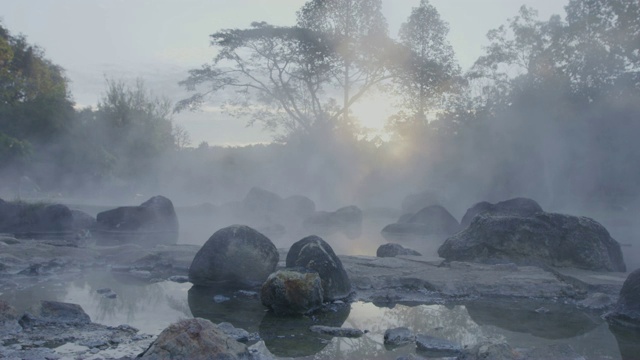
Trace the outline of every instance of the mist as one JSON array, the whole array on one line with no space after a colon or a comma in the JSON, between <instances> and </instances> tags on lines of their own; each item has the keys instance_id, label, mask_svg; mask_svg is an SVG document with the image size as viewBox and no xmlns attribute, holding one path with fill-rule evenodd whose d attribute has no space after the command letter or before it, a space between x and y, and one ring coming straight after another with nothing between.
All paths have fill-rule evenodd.
<instances>
[{"instance_id":1,"label":"mist","mask_svg":"<svg viewBox=\"0 0 640 360\"><path fill-rule=\"evenodd\" d=\"M408 17L398 34L390 34L380 7L358 15L369 20L353 29L351 42L340 42L330 37L331 31L340 31L340 9L317 10L313 1L298 10L296 26L284 27L257 22L244 29L212 29L211 44L217 54L213 61L184 75L179 102L156 96L164 90L149 88L143 79L107 79L98 107L75 109L63 70L48 59L44 50L3 28L3 44L12 49L12 57L0 63L15 69L31 61L40 64L39 75L11 81L28 85L3 93L1 122L2 154L0 197L7 200L59 202L89 210L124 205L136 205L159 193L174 201L181 223L180 243L201 244L218 229L239 221L260 227L285 224L253 217L240 205L254 188L263 189L283 199L300 195L312 200L316 211L331 212L353 204L362 210L364 218L362 235L352 238L337 234L327 235L342 253L371 255L385 241L379 231L405 214L402 205L408 196L428 193L459 221L467 209L481 201L496 202L517 197L533 198L546 211L588 216L602 223L624 247L625 260L632 270L640 265L637 218L640 207L640 146L636 140L640 130L638 34L637 7L628 0L596 9L587 7L587 1L569 1L566 15L540 19L534 9L526 7L488 35L490 45L472 67L463 72L447 39L448 25L433 6L423 0ZM190 142L190 135L174 116L205 106L217 109L211 116L230 116L273 135L271 143L232 147ZM369 89L386 95L393 114L387 122L384 139L374 134L352 109ZM273 239L279 247L286 247L306 234L299 220ZM427 39L411 37L420 25L431 34ZM612 21L611 27L587 21L598 16ZM435 239L426 246L432 253L443 239ZM274 68L281 74L273 83L257 81L272 78Z\"/></svg>"}]
</instances>

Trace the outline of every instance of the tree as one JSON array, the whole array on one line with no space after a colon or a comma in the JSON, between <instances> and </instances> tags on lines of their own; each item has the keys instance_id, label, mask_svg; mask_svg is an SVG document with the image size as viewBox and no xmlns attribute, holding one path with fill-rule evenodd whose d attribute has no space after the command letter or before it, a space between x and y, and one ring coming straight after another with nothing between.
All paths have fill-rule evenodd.
<instances>
[{"instance_id":1,"label":"tree","mask_svg":"<svg viewBox=\"0 0 640 360\"><path fill-rule=\"evenodd\" d=\"M321 98L323 87L327 82L328 57L331 51L332 44L322 34L306 29L295 27L274 27L265 23L253 23L251 29L227 29L211 35L212 45L220 49L212 65L205 65L200 69L191 70L189 78L179 83L192 92L206 85L206 91L197 92L189 98L179 102L174 110L194 109L200 106L210 95L222 90L231 89L235 90L235 97L224 99L224 109L233 116L240 117L249 116L249 124L260 123L268 130L287 134L299 131L308 132L321 121L326 119L327 110L325 101Z\"/></svg>"},{"instance_id":2,"label":"tree","mask_svg":"<svg viewBox=\"0 0 640 360\"><path fill-rule=\"evenodd\" d=\"M305 4L298 13L298 26L331 36L337 47L330 66L331 81L341 89L343 93L342 107L337 111L347 123L350 106L360 98L374 86L389 78L388 68L390 55L394 53L392 43L388 38L388 33L386 21L381 11L381 0L311 0Z\"/></svg>"},{"instance_id":3,"label":"tree","mask_svg":"<svg viewBox=\"0 0 640 360\"><path fill-rule=\"evenodd\" d=\"M428 122L427 117L427 111L441 109L444 104L445 94L452 94L458 90L456 86L459 82L460 69L455 60L453 49L446 39L449 29L447 23L441 19L435 7L430 4L428 0L422 0L419 7L413 9L407 21L401 25L399 37L402 45L409 51L403 67L398 67L394 80L396 87L396 93L400 98L403 111L392 118L390 127L400 132L402 127L410 127L414 130L404 131L410 133L415 131L415 126L426 126Z\"/></svg>"},{"instance_id":4,"label":"tree","mask_svg":"<svg viewBox=\"0 0 640 360\"><path fill-rule=\"evenodd\" d=\"M107 90L98 104L94 134L97 144L102 144L105 150L117 159L115 172L119 177L129 178L146 174L160 156L173 148L175 143L172 131L171 113L172 105L169 100L157 97L147 90L143 81L139 78L131 87L124 82L107 79Z\"/></svg>"}]
</instances>

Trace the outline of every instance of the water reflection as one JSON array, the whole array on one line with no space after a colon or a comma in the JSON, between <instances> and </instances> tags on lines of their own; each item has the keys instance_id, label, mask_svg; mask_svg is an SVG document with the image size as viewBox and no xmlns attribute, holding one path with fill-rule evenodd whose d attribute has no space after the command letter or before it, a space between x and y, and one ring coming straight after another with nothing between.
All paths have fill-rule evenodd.
<instances>
[{"instance_id":1,"label":"water reflection","mask_svg":"<svg viewBox=\"0 0 640 360\"><path fill-rule=\"evenodd\" d=\"M637 360L640 356L640 329L635 329L615 324L610 324L609 329L615 337L623 360Z\"/></svg>"},{"instance_id":2,"label":"water reflection","mask_svg":"<svg viewBox=\"0 0 640 360\"><path fill-rule=\"evenodd\" d=\"M313 355L324 349L329 343L332 338L331 336L313 333L308 329L313 325L321 325L335 327L341 327L350 314L350 307L347 303L341 306L335 306L320 312L316 313L312 316L280 317L268 312L262 320L259 330L259 335L271 353L280 357L301 357Z\"/></svg>"},{"instance_id":3,"label":"water reflection","mask_svg":"<svg viewBox=\"0 0 640 360\"><path fill-rule=\"evenodd\" d=\"M597 314L584 313L568 306L520 300L481 302L453 305L396 305L392 308L376 306L370 303L353 303L313 317L283 318L272 316L261 304L256 294L238 293L234 290L226 291L169 282L151 283L120 274L101 271L74 274L70 277L60 277L37 283L26 284L27 279L11 279L21 283L21 289L0 294L0 298L23 311L42 300L55 300L80 304L93 321L109 325L129 324L146 333L157 334L167 326L180 319L195 316L205 318L217 323L225 321L250 332L259 334L269 351L279 357L295 357L305 359L395 359L401 356L415 353L415 345L408 345L398 348L386 348L383 342L384 332L390 328L405 326L416 332L448 340L464 345L473 345L488 338L506 341L514 348L542 347L557 344L568 344L586 359L635 359L640 352L640 333L608 326ZM370 331L359 339L334 338L309 332L309 327L316 324L356 328ZM117 294L117 298L109 299L98 294L96 290L109 287ZM214 300L215 295L222 295L230 300L219 302ZM548 313L535 313L540 307L546 307Z\"/></svg>"},{"instance_id":4,"label":"water reflection","mask_svg":"<svg viewBox=\"0 0 640 360\"><path fill-rule=\"evenodd\" d=\"M266 309L261 303L257 296L244 295L244 296L239 295L235 289L214 288L208 287L192 286L188 292L188 303L190 310L194 317L198 317L210 320L214 323L227 322L232 324L236 327L244 329L251 333L257 332L262 319L265 315ZM219 296L222 301L214 302L214 296Z\"/></svg>"},{"instance_id":5,"label":"water reflection","mask_svg":"<svg viewBox=\"0 0 640 360\"><path fill-rule=\"evenodd\" d=\"M559 304L540 303L532 300L521 300L517 302L494 301L476 302L467 304L467 310L470 317L474 322L480 325L491 325L514 332L527 333L539 338L550 339L567 339L590 332L603 322L600 318L590 316L567 305Z\"/></svg>"}]
</instances>

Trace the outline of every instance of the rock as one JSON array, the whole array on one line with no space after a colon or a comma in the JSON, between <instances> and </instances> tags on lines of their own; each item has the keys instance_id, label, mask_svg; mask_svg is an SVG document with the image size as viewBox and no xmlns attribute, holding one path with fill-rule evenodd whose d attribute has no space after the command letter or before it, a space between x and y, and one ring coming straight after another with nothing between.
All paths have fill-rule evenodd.
<instances>
[{"instance_id":1,"label":"rock","mask_svg":"<svg viewBox=\"0 0 640 360\"><path fill-rule=\"evenodd\" d=\"M607 314L607 319L610 323L640 329L640 269L637 269L629 274L623 285L617 302L612 312Z\"/></svg>"},{"instance_id":2,"label":"rock","mask_svg":"<svg viewBox=\"0 0 640 360\"><path fill-rule=\"evenodd\" d=\"M467 210L461 221L461 227L465 228L470 225L473 219L476 215L483 214L498 216L516 216L529 217L538 212L542 212L543 210L537 202L531 199L525 198L515 198L493 204L486 202L481 202L476 204Z\"/></svg>"},{"instance_id":3,"label":"rock","mask_svg":"<svg viewBox=\"0 0 640 360\"><path fill-rule=\"evenodd\" d=\"M260 297L263 305L269 308L275 313L279 315L288 314L304 314L309 313L321 307L324 299L321 279L317 272L301 268L297 269L284 269L271 274L262 286Z\"/></svg>"},{"instance_id":4,"label":"rock","mask_svg":"<svg viewBox=\"0 0 640 360\"><path fill-rule=\"evenodd\" d=\"M380 232L388 241L402 240L408 238L423 238L448 236L459 230L459 225L456 219L443 207L439 205L433 205L424 208L412 215L406 214L401 217L397 223L388 225Z\"/></svg>"},{"instance_id":5,"label":"rock","mask_svg":"<svg viewBox=\"0 0 640 360\"><path fill-rule=\"evenodd\" d=\"M338 232L342 232L348 237L353 239L361 236L363 215L361 210L355 206L348 206L339 209L334 212L318 211L304 220L303 225L308 232L321 235L331 235Z\"/></svg>"},{"instance_id":6,"label":"rock","mask_svg":"<svg viewBox=\"0 0 640 360\"><path fill-rule=\"evenodd\" d=\"M15 308L9 304L5 302L0 300L0 338L5 336L9 334L13 334L21 332L22 328L18 322L19 316Z\"/></svg>"},{"instance_id":7,"label":"rock","mask_svg":"<svg viewBox=\"0 0 640 360\"><path fill-rule=\"evenodd\" d=\"M422 256L419 252L411 249L405 248L399 244L391 243L387 243L389 244L384 244L380 246L377 250L376 255L378 257L394 257L400 255L405 255Z\"/></svg>"},{"instance_id":8,"label":"rock","mask_svg":"<svg viewBox=\"0 0 640 360\"><path fill-rule=\"evenodd\" d=\"M19 236L29 236L27 237L39 236L43 233L65 233L73 230L73 217L71 211L65 205L57 204L30 203L20 202L6 202L0 198L0 233L10 233Z\"/></svg>"},{"instance_id":9,"label":"rock","mask_svg":"<svg viewBox=\"0 0 640 360\"><path fill-rule=\"evenodd\" d=\"M91 322L89 317L79 305L54 301L41 301L40 305L33 308L28 312L25 313L20 320L20 325L23 327L28 327L46 324L56 324L79 325L88 324Z\"/></svg>"},{"instance_id":10,"label":"rock","mask_svg":"<svg viewBox=\"0 0 640 360\"><path fill-rule=\"evenodd\" d=\"M189 282L189 280L188 276L180 275L173 275L168 278L168 280L173 282L180 283L184 283Z\"/></svg>"},{"instance_id":11,"label":"rock","mask_svg":"<svg viewBox=\"0 0 640 360\"><path fill-rule=\"evenodd\" d=\"M428 190L420 193L407 195L402 202L402 209L405 214L414 214L423 208L435 205L439 205L441 202L438 195L434 191Z\"/></svg>"},{"instance_id":12,"label":"rock","mask_svg":"<svg viewBox=\"0 0 640 360\"><path fill-rule=\"evenodd\" d=\"M459 360L511 360L516 360L521 359L521 356L515 351L505 342L495 342L485 341L464 350L464 352L456 359Z\"/></svg>"},{"instance_id":13,"label":"rock","mask_svg":"<svg viewBox=\"0 0 640 360\"><path fill-rule=\"evenodd\" d=\"M602 293L590 293L587 298L578 302L578 306L588 309L593 310L601 310L609 308L616 304L612 296Z\"/></svg>"},{"instance_id":14,"label":"rock","mask_svg":"<svg viewBox=\"0 0 640 360\"><path fill-rule=\"evenodd\" d=\"M72 226L74 230L93 230L97 227L97 223L96 219L92 216L84 212L79 210L71 209L72 219L73 224Z\"/></svg>"},{"instance_id":15,"label":"rock","mask_svg":"<svg viewBox=\"0 0 640 360\"><path fill-rule=\"evenodd\" d=\"M588 270L601 271L625 271L626 267L623 261L619 243L613 239L602 225L590 218L542 212L537 212L531 217L478 215L466 229L448 238L438 250L439 255L449 261L469 261L489 263L512 262L519 265L547 265L559 267L571 267Z\"/></svg>"},{"instance_id":16,"label":"rock","mask_svg":"<svg viewBox=\"0 0 640 360\"><path fill-rule=\"evenodd\" d=\"M439 205L434 205L423 208L407 220L408 223L413 223L424 224L428 226L429 232L431 234L436 234L447 235L455 233L459 228L459 223L445 208Z\"/></svg>"},{"instance_id":17,"label":"rock","mask_svg":"<svg viewBox=\"0 0 640 360\"><path fill-rule=\"evenodd\" d=\"M294 195L284 199L282 203L282 209L281 211L286 218L296 218L302 220L310 216L315 212L316 208L314 201L305 196L299 195Z\"/></svg>"},{"instance_id":18,"label":"rock","mask_svg":"<svg viewBox=\"0 0 640 360\"><path fill-rule=\"evenodd\" d=\"M234 225L219 230L213 234L196 254L189 269L189 281L195 285L208 286L220 285L247 286L251 287L261 285L275 269L279 260L279 254L274 244L266 237L250 227L241 225Z\"/></svg>"},{"instance_id":19,"label":"rock","mask_svg":"<svg viewBox=\"0 0 640 360\"><path fill-rule=\"evenodd\" d=\"M416 338L414 333L409 328L405 327L399 327L397 328L389 329L385 331L384 338L384 344L390 346L399 346L407 344L414 342Z\"/></svg>"},{"instance_id":20,"label":"rock","mask_svg":"<svg viewBox=\"0 0 640 360\"><path fill-rule=\"evenodd\" d=\"M553 344L547 346L537 347L528 352L526 359L529 360L545 360L549 359L560 360L587 360L579 354L568 344Z\"/></svg>"},{"instance_id":21,"label":"rock","mask_svg":"<svg viewBox=\"0 0 640 360\"><path fill-rule=\"evenodd\" d=\"M249 357L249 353L246 346L229 337L215 325L207 319L195 318L194 319L182 320L167 327L139 358L146 359L244 359Z\"/></svg>"},{"instance_id":22,"label":"rock","mask_svg":"<svg viewBox=\"0 0 640 360\"><path fill-rule=\"evenodd\" d=\"M155 196L138 206L126 206L102 212L97 214L97 227L96 232L99 243L109 244L127 242L136 242L146 244L176 244L178 239L179 223L171 200L161 196Z\"/></svg>"},{"instance_id":23,"label":"rock","mask_svg":"<svg viewBox=\"0 0 640 360\"><path fill-rule=\"evenodd\" d=\"M430 354L428 355L446 356L450 356L457 355L461 352L462 348L460 345L446 340L429 336L428 335L418 334L416 337L416 345L418 350Z\"/></svg>"},{"instance_id":24,"label":"rock","mask_svg":"<svg viewBox=\"0 0 640 360\"><path fill-rule=\"evenodd\" d=\"M248 342L251 336L246 330L234 327L231 323L226 322L222 322L217 325L218 329L225 333L229 337L239 342Z\"/></svg>"},{"instance_id":25,"label":"rock","mask_svg":"<svg viewBox=\"0 0 640 360\"><path fill-rule=\"evenodd\" d=\"M300 240L292 245L287 255L286 262L286 268L302 267L317 272L322 280L323 296L326 301L336 300L345 298L351 294L351 283L340 259L338 258L329 244L319 237L315 236L309 236Z\"/></svg>"},{"instance_id":26,"label":"rock","mask_svg":"<svg viewBox=\"0 0 640 360\"><path fill-rule=\"evenodd\" d=\"M328 335L335 337L339 337L356 338L362 337L364 333L362 330L351 328L332 327L328 326L317 325L313 325L308 329L312 332Z\"/></svg>"}]
</instances>

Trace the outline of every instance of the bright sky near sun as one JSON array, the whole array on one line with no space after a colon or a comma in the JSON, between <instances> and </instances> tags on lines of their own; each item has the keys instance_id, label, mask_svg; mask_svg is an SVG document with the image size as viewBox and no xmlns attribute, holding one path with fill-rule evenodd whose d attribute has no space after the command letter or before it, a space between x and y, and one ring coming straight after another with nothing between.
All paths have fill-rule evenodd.
<instances>
[{"instance_id":1,"label":"bright sky near sun","mask_svg":"<svg viewBox=\"0 0 640 360\"><path fill-rule=\"evenodd\" d=\"M80 106L92 106L96 104L105 88L105 77L132 81L141 77L154 94L168 97L174 101L187 97L188 93L176 84L187 76L187 71L209 61L215 54L209 43L208 35L225 28L244 28L254 21L264 21L276 25L294 25L297 10L304 4L305 0L28 0L0 0L0 20L14 35L23 33L30 43L38 45L44 49L48 58L65 69L70 80L73 99ZM524 4L538 10L541 19L547 20L553 13L563 16L567 0L430 0L450 27L449 37L463 70L467 70L482 52L488 30L498 27L517 14L519 7ZM243 120L228 118L217 112L179 113L173 119L190 133L193 147L206 140L211 145L237 145L270 141L271 135L258 127L246 128ZM365 99L353 110L366 127L381 129L392 111L384 97L378 96L372 99ZM390 35L395 38L399 28L420 0L383 0L383 12L389 24Z\"/></svg>"}]
</instances>

